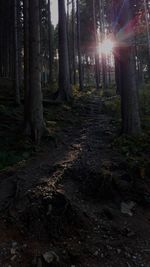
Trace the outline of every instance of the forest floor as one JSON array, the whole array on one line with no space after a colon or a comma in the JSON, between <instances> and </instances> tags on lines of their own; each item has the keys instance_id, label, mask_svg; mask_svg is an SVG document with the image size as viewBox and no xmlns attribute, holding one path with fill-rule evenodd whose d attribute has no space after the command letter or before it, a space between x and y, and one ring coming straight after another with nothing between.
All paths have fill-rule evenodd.
<instances>
[{"instance_id":1,"label":"forest floor","mask_svg":"<svg viewBox=\"0 0 150 267\"><path fill-rule=\"evenodd\" d=\"M72 104L59 107L45 107L45 114L47 121L47 126L51 131L50 136L45 139L41 147L34 153L28 144L26 144L29 149L25 151L24 158L12 167L8 167L0 171L0 267L26 267L30 266L41 267L47 266L56 267L134 267L150 267L150 173L150 141L147 134L143 134L142 137L136 139L119 137L119 131L120 119L114 115L113 109L109 110L109 104L113 98L101 98L94 92L77 97ZM19 125L16 117L13 122ZM117 96L113 99L118 103ZM32 151L28 158L28 153Z\"/></svg>"}]
</instances>

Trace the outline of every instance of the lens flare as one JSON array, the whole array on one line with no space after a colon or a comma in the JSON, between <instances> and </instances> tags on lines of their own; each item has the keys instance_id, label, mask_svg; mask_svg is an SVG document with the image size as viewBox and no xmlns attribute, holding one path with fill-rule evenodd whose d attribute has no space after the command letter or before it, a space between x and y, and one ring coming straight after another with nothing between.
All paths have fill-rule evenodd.
<instances>
[{"instance_id":1,"label":"lens flare","mask_svg":"<svg viewBox=\"0 0 150 267\"><path fill-rule=\"evenodd\" d=\"M105 55L112 53L114 46L114 42L110 39L106 39L99 45L99 49L100 53L107 54Z\"/></svg>"}]
</instances>

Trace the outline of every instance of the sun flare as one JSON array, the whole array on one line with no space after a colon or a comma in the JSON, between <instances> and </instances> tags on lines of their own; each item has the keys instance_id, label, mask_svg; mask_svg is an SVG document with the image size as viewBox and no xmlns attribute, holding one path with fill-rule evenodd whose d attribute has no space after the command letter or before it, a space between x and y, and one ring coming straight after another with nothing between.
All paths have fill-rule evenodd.
<instances>
[{"instance_id":1,"label":"sun flare","mask_svg":"<svg viewBox=\"0 0 150 267\"><path fill-rule=\"evenodd\" d=\"M99 49L100 53L107 54L108 54L112 53L114 46L114 42L110 39L106 39L100 44L99 45Z\"/></svg>"}]
</instances>

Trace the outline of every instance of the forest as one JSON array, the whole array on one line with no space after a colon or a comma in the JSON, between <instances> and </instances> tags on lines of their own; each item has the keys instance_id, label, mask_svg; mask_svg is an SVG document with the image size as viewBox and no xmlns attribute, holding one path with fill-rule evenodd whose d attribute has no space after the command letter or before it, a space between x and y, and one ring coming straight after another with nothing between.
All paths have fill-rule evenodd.
<instances>
[{"instance_id":1,"label":"forest","mask_svg":"<svg viewBox=\"0 0 150 267\"><path fill-rule=\"evenodd\" d=\"M0 7L0 194L0 266L7 267L150 267L150 0L0 0ZM54 18L58 16L58 23L54 24ZM54 11L54 3L58 9Z\"/></svg>"}]
</instances>

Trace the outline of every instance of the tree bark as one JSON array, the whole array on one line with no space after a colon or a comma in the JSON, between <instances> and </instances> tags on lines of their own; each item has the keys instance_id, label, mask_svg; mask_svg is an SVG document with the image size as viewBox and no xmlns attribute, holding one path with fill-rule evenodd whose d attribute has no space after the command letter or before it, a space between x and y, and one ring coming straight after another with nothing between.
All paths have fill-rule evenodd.
<instances>
[{"instance_id":1,"label":"tree bark","mask_svg":"<svg viewBox=\"0 0 150 267\"><path fill-rule=\"evenodd\" d=\"M94 38L95 48L94 46L95 53L94 51L95 57L95 75L96 85L96 89L99 90L100 86L100 77L99 79L100 73L99 57L98 45L97 34L96 16L96 15L95 4L96 4L95 0L93 0L93 16L94 32Z\"/></svg>"},{"instance_id":2,"label":"tree bark","mask_svg":"<svg viewBox=\"0 0 150 267\"><path fill-rule=\"evenodd\" d=\"M58 0L59 18L59 96L60 100L65 101L69 101L72 97L72 93L70 81L69 62L68 46L67 29L67 21L66 17L65 4L64 0Z\"/></svg>"},{"instance_id":3,"label":"tree bark","mask_svg":"<svg viewBox=\"0 0 150 267\"><path fill-rule=\"evenodd\" d=\"M81 50L81 40L80 25L80 5L79 0L76 0L77 12L77 42L78 58L78 64L79 78L79 82L80 90L82 91L84 86L83 85L83 78L82 65Z\"/></svg>"},{"instance_id":4,"label":"tree bark","mask_svg":"<svg viewBox=\"0 0 150 267\"><path fill-rule=\"evenodd\" d=\"M25 109L28 112L26 118L28 122L30 133L33 140L37 143L39 143L45 127L43 117L42 93L41 90L41 75L40 52L40 20L39 5L39 1L35 0L28 0L30 2L24 1L25 6L24 6L26 14L25 17L25 33L26 31L25 38L26 36L25 43L25 79L27 79L26 84L26 96L25 105L27 105ZM28 18L28 13L29 15L29 21ZM29 32L28 29L28 24L29 26ZM29 51L28 49L29 46ZM29 66L29 71L28 69Z\"/></svg>"},{"instance_id":5,"label":"tree bark","mask_svg":"<svg viewBox=\"0 0 150 267\"><path fill-rule=\"evenodd\" d=\"M19 73L19 54L18 37L18 19L17 15L18 13L17 11L18 7L17 0L14 0L14 42L15 62L14 72L15 80L15 101L17 105L20 105L20 90Z\"/></svg>"},{"instance_id":6,"label":"tree bark","mask_svg":"<svg viewBox=\"0 0 150 267\"><path fill-rule=\"evenodd\" d=\"M29 117L30 116L29 111L28 105L29 97L29 91L30 87L29 82L29 0L25 0L23 1L23 5L24 23L24 126L26 133L28 133L30 132Z\"/></svg>"},{"instance_id":7,"label":"tree bark","mask_svg":"<svg viewBox=\"0 0 150 267\"><path fill-rule=\"evenodd\" d=\"M52 80L52 61L53 63L52 54L53 54L52 51L52 37L51 22L51 11L50 0L48 0L48 35L49 51L49 81L51 84Z\"/></svg>"},{"instance_id":8,"label":"tree bark","mask_svg":"<svg viewBox=\"0 0 150 267\"><path fill-rule=\"evenodd\" d=\"M134 43L134 38L133 36L129 39L124 40L124 43L121 43L119 48L118 51L118 55L120 62L121 87L121 102L122 124L122 131L124 134L131 135L136 135L140 134L141 130L140 118L139 113L139 109L138 96L136 80L135 58ZM124 16L120 16L119 23L120 29L124 28L129 23L127 22L132 21L132 17L133 17L131 4L129 0L126 0L126 4L125 4L123 12Z\"/></svg>"},{"instance_id":9,"label":"tree bark","mask_svg":"<svg viewBox=\"0 0 150 267\"><path fill-rule=\"evenodd\" d=\"M144 8L145 20L146 24L147 38L148 53L148 76L150 79L150 31L149 27L148 14L147 1L145 0L143 0Z\"/></svg>"},{"instance_id":10,"label":"tree bark","mask_svg":"<svg viewBox=\"0 0 150 267\"><path fill-rule=\"evenodd\" d=\"M72 63L73 67L72 65L73 71L73 84L76 85L76 47L75 40L76 42L75 33L75 0L72 0L72 42L73 46L72 59Z\"/></svg>"}]
</instances>

